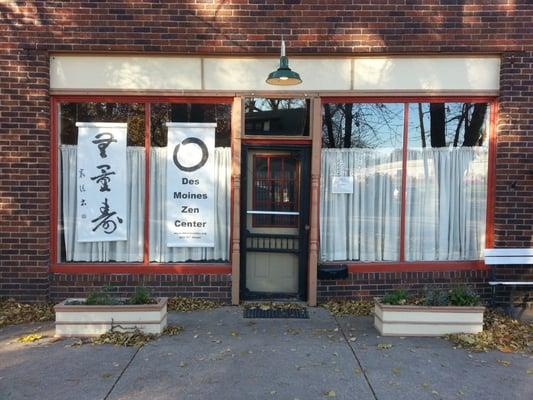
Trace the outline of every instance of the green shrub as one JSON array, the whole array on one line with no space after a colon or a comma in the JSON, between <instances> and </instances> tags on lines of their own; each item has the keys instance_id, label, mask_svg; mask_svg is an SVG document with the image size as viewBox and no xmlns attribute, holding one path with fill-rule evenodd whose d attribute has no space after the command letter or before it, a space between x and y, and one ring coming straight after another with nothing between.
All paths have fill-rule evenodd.
<instances>
[{"instance_id":1,"label":"green shrub","mask_svg":"<svg viewBox=\"0 0 533 400\"><path fill-rule=\"evenodd\" d=\"M481 301L479 296L475 292L472 288L465 286L456 286L449 291L449 304L455 306L475 306L479 305Z\"/></svg>"},{"instance_id":2,"label":"green shrub","mask_svg":"<svg viewBox=\"0 0 533 400\"><path fill-rule=\"evenodd\" d=\"M423 304L427 306L448 306L450 301L448 292L443 290L426 290L424 297Z\"/></svg>"},{"instance_id":3,"label":"green shrub","mask_svg":"<svg viewBox=\"0 0 533 400\"><path fill-rule=\"evenodd\" d=\"M138 286L140 287L136 287L135 293L131 296L128 302L131 304L149 304L154 303L154 300L152 299L148 289L142 286Z\"/></svg>"},{"instance_id":4,"label":"green shrub","mask_svg":"<svg viewBox=\"0 0 533 400\"><path fill-rule=\"evenodd\" d=\"M99 290L90 293L87 297L85 304L88 305L109 305L118 304L118 301L110 294L111 288L110 286L106 286Z\"/></svg>"},{"instance_id":5,"label":"green shrub","mask_svg":"<svg viewBox=\"0 0 533 400\"><path fill-rule=\"evenodd\" d=\"M382 302L383 304L396 305L401 305L406 303L408 298L408 294L406 290L404 289L399 289L389 293L383 297Z\"/></svg>"}]
</instances>

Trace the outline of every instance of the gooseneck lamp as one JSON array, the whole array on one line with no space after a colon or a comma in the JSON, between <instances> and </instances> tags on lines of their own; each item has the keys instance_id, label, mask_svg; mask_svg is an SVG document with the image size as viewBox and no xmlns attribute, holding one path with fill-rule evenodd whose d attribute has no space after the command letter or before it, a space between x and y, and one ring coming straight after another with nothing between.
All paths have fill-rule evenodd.
<instances>
[{"instance_id":1,"label":"gooseneck lamp","mask_svg":"<svg viewBox=\"0 0 533 400\"><path fill-rule=\"evenodd\" d=\"M266 83L273 85L296 85L302 83L302 80L297 72L293 71L289 68L289 63L288 58L285 53L285 43L282 39L281 48L281 52L280 63L279 68L275 71L271 72L266 79Z\"/></svg>"}]
</instances>

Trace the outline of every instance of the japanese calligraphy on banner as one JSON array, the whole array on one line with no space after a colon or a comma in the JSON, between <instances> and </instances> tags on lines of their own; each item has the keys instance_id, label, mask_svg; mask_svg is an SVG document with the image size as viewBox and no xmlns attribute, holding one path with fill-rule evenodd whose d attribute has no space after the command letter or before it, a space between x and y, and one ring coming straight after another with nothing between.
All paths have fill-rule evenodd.
<instances>
[{"instance_id":1,"label":"japanese calligraphy on banner","mask_svg":"<svg viewBox=\"0 0 533 400\"><path fill-rule=\"evenodd\" d=\"M214 199L214 167L215 133L216 123L167 123L168 131L167 155L166 204L167 247L214 247L214 210L215 206Z\"/></svg>"},{"instance_id":2,"label":"japanese calligraphy on banner","mask_svg":"<svg viewBox=\"0 0 533 400\"><path fill-rule=\"evenodd\" d=\"M90 123L76 122L78 128L76 201L77 237L77 242L90 242L127 240L127 161L126 157L127 135L127 123Z\"/></svg>"}]
</instances>

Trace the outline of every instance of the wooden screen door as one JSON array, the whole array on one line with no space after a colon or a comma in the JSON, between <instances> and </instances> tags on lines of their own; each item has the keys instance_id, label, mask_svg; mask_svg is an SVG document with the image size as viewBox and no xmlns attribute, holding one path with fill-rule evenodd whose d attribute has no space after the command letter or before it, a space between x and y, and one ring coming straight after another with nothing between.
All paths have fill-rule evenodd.
<instances>
[{"instance_id":1,"label":"wooden screen door","mask_svg":"<svg viewBox=\"0 0 533 400\"><path fill-rule=\"evenodd\" d=\"M251 146L243 146L241 216L241 293L243 298L279 298L296 297L305 300L306 294L306 277L308 257L309 203L310 194L309 181L309 148L301 146Z\"/></svg>"}]
</instances>

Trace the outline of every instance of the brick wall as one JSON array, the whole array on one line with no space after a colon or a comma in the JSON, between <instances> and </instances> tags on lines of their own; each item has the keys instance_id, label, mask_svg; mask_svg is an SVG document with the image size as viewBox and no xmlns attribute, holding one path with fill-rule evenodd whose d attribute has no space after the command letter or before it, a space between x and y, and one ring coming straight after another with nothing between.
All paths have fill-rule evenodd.
<instances>
[{"instance_id":1,"label":"brick wall","mask_svg":"<svg viewBox=\"0 0 533 400\"><path fill-rule=\"evenodd\" d=\"M148 289L152 295L169 297L182 296L204 298L225 303L229 303L231 299L231 275L155 275L99 274L81 274L77 275L67 274L52 274L50 284L51 300L62 300L68 297L86 297L91 291L100 290L104 287L110 287L112 292L119 296L126 297L132 294L137 286L142 285Z\"/></svg>"},{"instance_id":2,"label":"brick wall","mask_svg":"<svg viewBox=\"0 0 533 400\"><path fill-rule=\"evenodd\" d=\"M43 299L49 294L49 167L50 163L48 69L50 52L116 52L247 55L254 54L278 55L280 34L285 37L290 54L338 54L342 55L444 53L502 53L501 94L494 215L495 223L494 241L497 247L530 247L533 222L532 135L533 117L533 6L529 0L355 0L351 1L299 0L158 1L110 0L75 1L7 1L0 4L0 147L0 295L11 295L23 299ZM61 276L52 276L52 295L58 297ZM80 275L79 280L90 284L86 275Z\"/></svg>"},{"instance_id":3,"label":"brick wall","mask_svg":"<svg viewBox=\"0 0 533 400\"><path fill-rule=\"evenodd\" d=\"M449 288L459 284L467 284L475 290L487 301L490 297L490 289L486 283L488 276L487 271L473 270L474 271L461 270L457 271L435 272L396 272L362 273L349 273L348 278L341 280L318 280L318 299L319 303L333 299L346 298L353 298L371 300L375 297L380 297L389 292L396 289L405 289L412 293L422 293L424 289L440 289Z\"/></svg>"}]
</instances>

